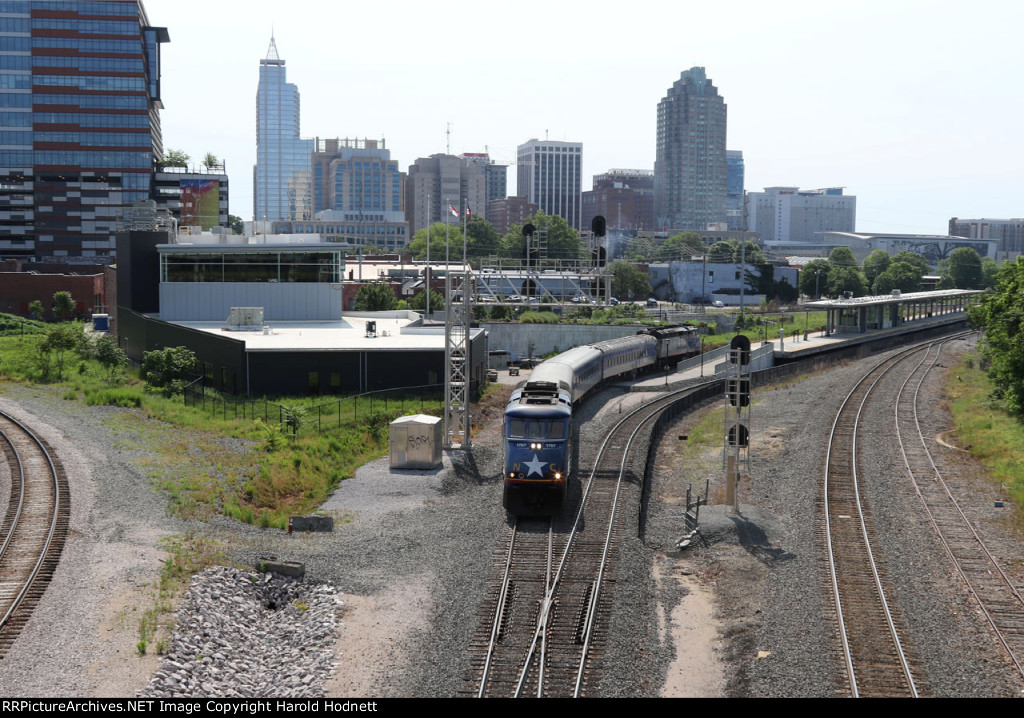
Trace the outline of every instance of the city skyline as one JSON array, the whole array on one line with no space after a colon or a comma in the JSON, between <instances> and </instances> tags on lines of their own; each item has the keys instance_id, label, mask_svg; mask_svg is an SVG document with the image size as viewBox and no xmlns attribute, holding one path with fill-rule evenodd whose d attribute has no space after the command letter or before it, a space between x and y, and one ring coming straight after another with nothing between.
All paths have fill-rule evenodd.
<instances>
[{"instance_id":1,"label":"city skyline","mask_svg":"<svg viewBox=\"0 0 1024 718\"><path fill-rule=\"evenodd\" d=\"M744 151L747 190L770 186L845 187L858 197L858 230L944 233L950 216L1018 216L1024 213L1024 183L1015 168L1024 158L1015 127L1021 100L1014 96L1014 73L1024 53L1011 33L1024 11L983 2L966 11L948 3L862 3L853 11L797 1L766 9L745 2L727 10L636 3L612 25L598 20L610 16L600 1L582 18L568 4L510 3L353 3L342 16L323 3L295 1L284 14L275 3L252 2L242 14L216 4L151 0L145 3L153 24L167 26L172 41L163 47L164 143L199 158L209 150L228 161L233 213L248 219L256 139L252 103L258 79L254 68L264 55L272 32L302 97L302 136L383 138L404 172L415 158L449 150L454 154L485 151L515 174L515 148L532 137L584 143L583 190L589 190L592 176L617 167L654 168L657 102L685 68L703 65L729 104L728 149ZM572 31L551 45L520 39L530 17ZM340 54L332 40L344 18L357 16L380 25L378 33L352 33ZM686 43L658 39L658 27L684 26L721 31L688 33ZM401 16L404 21L390 26L375 19ZM371 51L383 37L388 51Z\"/></svg>"}]
</instances>

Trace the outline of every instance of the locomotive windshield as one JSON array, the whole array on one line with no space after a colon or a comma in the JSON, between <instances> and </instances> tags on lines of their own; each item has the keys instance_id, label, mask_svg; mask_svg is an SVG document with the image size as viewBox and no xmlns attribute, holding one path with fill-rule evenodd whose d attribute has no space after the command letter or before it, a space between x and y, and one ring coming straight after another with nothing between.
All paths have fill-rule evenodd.
<instances>
[{"instance_id":1,"label":"locomotive windshield","mask_svg":"<svg viewBox=\"0 0 1024 718\"><path fill-rule=\"evenodd\" d=\"M548 421L548 420L509 418L508 423L508 437L513 439L550 440L560 440L565 439L567 422L561 419Z\"/></svg>"}]
</instances>

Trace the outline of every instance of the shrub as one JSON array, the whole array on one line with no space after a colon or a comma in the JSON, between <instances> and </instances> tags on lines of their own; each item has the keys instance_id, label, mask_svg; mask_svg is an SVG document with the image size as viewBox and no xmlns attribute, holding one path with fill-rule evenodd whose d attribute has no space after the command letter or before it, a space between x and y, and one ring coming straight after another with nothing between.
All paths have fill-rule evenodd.
<instances>
[{"instance_id":1,"label":"shrub","mask_svg":"<svg viewBox=\"0 0 1024 718\"><path fill-rule=\"evenodd\" d=\"M195 354L185 347L179 346L146 352L143 357L143 373L148 383L153 387L163 389L165 394L173 395L181 392L189 377L194 371L196 361Z\"/></svg>"}]
</instances>

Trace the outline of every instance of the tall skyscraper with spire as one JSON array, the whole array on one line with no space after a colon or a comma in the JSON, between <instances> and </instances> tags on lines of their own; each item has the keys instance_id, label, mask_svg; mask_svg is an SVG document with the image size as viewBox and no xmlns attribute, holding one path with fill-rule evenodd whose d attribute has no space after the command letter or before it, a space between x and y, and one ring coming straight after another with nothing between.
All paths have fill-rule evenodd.
<instances>
[{"instance_id":1,"label":"tall skyscraper with spire","mask_svg":"<svg viewBox=\"0 0 1024 718\"><path fill-rule=\"evenodd\" d=\"M727 115L726 104L702 67L694 67L683 72L658 105L656 158L654 183L656 220L659 228L674 230L705 230L709 225L727 222L727 188L726 133Z\"/></svg>"},{"instance_id":2,"label":"tall skyscraper with spire","mask_svg":"<svg viewBox=\"0 0 1024 718\"><path fill-rule=\"evenodd\" d=\"M312 208L310 168L314 139L300 139L300 96L296 85L286 81L285 61L279 56L275 40L272 35L266 58L260 61L260 76L257 97L257 162L254 168L254 220L260 221L301 220L310 219Z\"/></svg>"}]
</instances>

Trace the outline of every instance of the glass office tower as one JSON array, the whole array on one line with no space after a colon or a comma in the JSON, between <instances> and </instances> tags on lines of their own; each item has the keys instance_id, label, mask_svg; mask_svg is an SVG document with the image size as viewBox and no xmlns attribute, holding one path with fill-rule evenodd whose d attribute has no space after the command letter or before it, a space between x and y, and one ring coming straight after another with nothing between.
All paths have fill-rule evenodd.
<instances>
[{"instance_id":1,"label":"glass office tower","mask_svg":"<svg viewBox=\"0 0 1024 718\"><path fill-rule=\"evenodd\" d=\"M286 81L285 61L279 57L275 41L272 36L266 59L260 60L260 77L257 95L257 163L254 169L254 217L255 221L306 220L312 217L312 195L310 171L314 140L300 138L300 98L297 86Z\"/></svg>"},{"instance_id":2,"label":"glass office tower","mask_svg":"<svg viewBox=\"0 0 1024 718\"><path fill-rule=\"evenodd\" d=\"M143 4L137 0L6 0L0 3L0 257L46 258L112 255L120 210L136 200L150 198L154 158L163 153L160 125L160 44L169 40L166 28L150 27Z\"/></svg>"}]
</instances>

